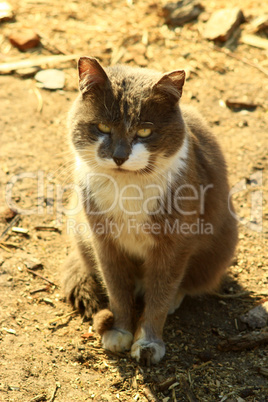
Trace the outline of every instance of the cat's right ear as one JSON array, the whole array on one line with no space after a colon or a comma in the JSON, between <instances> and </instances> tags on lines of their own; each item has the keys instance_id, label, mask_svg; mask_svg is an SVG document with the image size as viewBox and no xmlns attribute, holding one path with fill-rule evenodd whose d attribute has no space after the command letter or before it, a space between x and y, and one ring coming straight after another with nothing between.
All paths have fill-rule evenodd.
<instances>
[{"instance_id":1,"label":"cat's right ear","mask_svg":"<svg viewBox=\"0 0 268 402\"><path fill-rule=\"evenodd\" d=\"M97 60L97 59L89 57L81 57L78 62L79 80L80 91L83 95L91 91L95 87L102 88L100 87L105 87L109 80L104 70Z\"/></svg>"},{"instance_id":2,"label":"cat's right ear","mask_svg":"<svg viewBox=\"0 0 268 402\"><path fill-rule=\"evenodd\" d=\"M185 81L185 71L183 70L177 70L164 74L162 77L153 87L154 94L161 97L160 99L164 97L164 98L168 99L173 102L178 102L182 95L183 86Z\"/></svg>"}]
</instances>

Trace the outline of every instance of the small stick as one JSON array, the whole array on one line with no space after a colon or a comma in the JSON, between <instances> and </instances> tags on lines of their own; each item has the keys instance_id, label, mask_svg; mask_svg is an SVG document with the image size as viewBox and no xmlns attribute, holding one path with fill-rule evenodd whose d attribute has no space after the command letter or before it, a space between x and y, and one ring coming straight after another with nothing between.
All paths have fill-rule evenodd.
<instances>
[{"instance_id":1,"label":"small stick","mask_svg":"<svg viewBox=\"0 0 268 402\"><path fill-rule=\"evenodd\" d=\"M70 316L77 314L78 314L78 311L76 310L73 311L65 315L60 316L55 319L52 320L48 322L48 325L50 325L62 319L67 318Z\"/></svg>"},{"instance_id":2,"label":"small stick","mask_svg":"<svg viewBox=\"0 0 268 402\"><path fill-rule=\"evenodd\" d=\"M11 221L6 228L2 233L0 237L0 240L4 237L11 228L17 223L20 218L20 215L16 215Z\"/></svg>"},{"instance_id":3,"label":"small stick","mask_svg":"<svg viewBox=\"0 0 268 402\"><path fill-rule=\"evenodd\" d=\"M18 227L14 227L16 226L12 227L12 231L15 233L23 234L24 235L28 235L29 230L24 228Z\"/></svg>"},{"instance_id":4,"label":"small stick","mask_svg":"<svg viewBox=\"0 0 268 402\"><path fill-rule=\"evenodd\" d=\"M14 62L0 64L0 74L9 74L10 72L18 69L27 68L38 66L40 66L44 64L54 64L58 65L58 63L65 62L77 59L81 56L77 55L55 55L53 56L43 56L32 59L21 60Z\"/></svg>"},{"instance_id":5,"label":"small stick","mask_svg":"<svg viewBox=\"0 0 268 402\"><path fill-rule=\"evenodd\" d=\"M11 250L10 250L1 243L0 242L0 247L4 249L6 251L10 253L11 253Z\"/></svg>"},{"instance_id":6,"label":"small stick","mask_svg":"<svg viewBox=\"0 0 268 402\"><path fill-rule=\"evenodd\" d=\"M161 390L161 392L166 390L173 384L177 381L176 377L174 376L172 377L170 377L163 381L159 383L158 384L158 388L160 392Z\"/></svg>"},{"instance_id":7,"label":"small stick","mask_svg":"<svg viewBox=\"0 0 268 402\"><path fill-rule=\"evenodd\" d=\"M237 351L254 348L263 344L268 344L268 332L264 332L260 333L253 332L248 334L244 335L235 336L222 341L218 344L218 349L222 351Z\"/></svg>"},{"instance_id":8,"label":"small stick","mask_svg":"<svg viewBox=\"0 0 268 402\"><path fill-rule=\"evenodd\" d=\"M41 113L43 108L43 99L41 93L37 87L34 87L33 90L36 96L37 96L38 104L37 108L37 112Z\"/></svg>"},{"instance_id":9,"label":"small stick","mask_svg":"<svg viewBox=\"0 0 268 402\"><path fill-rule=\"evenodd\" d=\"M249 291L242 291L244 292L240 292L233 294L222 294L215 292L211 293L212 295L217 297L220 298L228 299L244 297L245 297L252 293Z\"/></svg>"},{"instance_id":10,"label":"small stick","mask_svg":"<svg viewBox=\"0 0 268 402\"><path fill-rule=\"evenodd\" d=\"M21 249L22 247L15 243L7 242L3 241L5 242L1 242L1 244L8 247L19 248Z\"/></svg>"},{"instance_id":11,"label":"small stick","mask_svg":"<svg viewBox=\"0 0 268 402\"><path fill-rule=\"evenodd\" d=\"M35 230L42 231L42 230L47 231L55 231L61 233L61 229L55 226L35 226Z\"/></svg>"},{"instance_id":12,"label":"small stick","mask_svg":"<svg viewBox=\"0 0 268 402\"><path fill-rule=\"evenodd\" d=\"M267 76L268 76L268 71L255 63L252 62L244 58L242 58L237 55L233 53L229 50L221 48L217 46L215 46L212 48L231 57L241 62L257 69L263 73Z\"/></svg>"},{"instance_id":13,"label":"small stick","mask_svg":"<svg viewBox=\"0 0 268 402\"><path fill-rule=\"evenodd\" d=\"M264 367L259 367L258 370L259 373L267 377L268 377L268 368Z\"/></svg>"},{"instance_id":14,"label":"small stick","mask_svg":"<svg viewBox=\"0 0 268 402\"><path fill-rule=\"evenodd\" d=\"M30 292L31 296L33 294L35 294L39 292L48 291L50 289L50 285L47 285L46 287L38 289L31 291Z\"/></svg>"},{"instance_id":15,"label":"small stick","mask_svg":"<svg viewBox=\"0 0 268 402\"><path fill-rule=\"evenodd\" d=\"M149 402L158 402L158 400L152 392L150 388L147 386L142 389L144 390L142 390L145 396Z\"/></svg>"},{"instance_id":16,"label":"small stick","mask_svg":"<svg viewBox=\"0 0 268 402\"><path fill-rule=\"evenodd\" d=\"M38 395L30 400L30 402L38 402L45 401L46 399L46 394L42 394Z\"/></svg>"},{"instance_id":17,"label":"small stick","mask_svg":"<svg viewBox=\"0 0 268 402\"><path fill-rule=\"evenodd\" d=\"M198 400L193 393L188 384L188 383L184 377L181 377L180 381L183 389L189 402L198 402Z\"/></svg>"},{"instance_id":18,"label":"small stick","mask_svg":"<svg viewBox=\"0 0 268 402\"><path fill-rule=\"evenodd\" d=\"M34 275L37 276L46 281L52 285L56 287L58 287L58 285L57 285L53 282L49 280L40 274L34 271L29 268L27 268L28 271Z\"/></svg>"},{"instance_id":19,"label":"small stick","mask_svg":"<svg viewBox=\"0 0 268 402\"><path fill-rule=\"evenodd\" d=\"M57 390L59 387L57 383L54 390L54 391L51 398L50 398L48 402L53 402L55 398Z\"/></svg>"}]
</instances>

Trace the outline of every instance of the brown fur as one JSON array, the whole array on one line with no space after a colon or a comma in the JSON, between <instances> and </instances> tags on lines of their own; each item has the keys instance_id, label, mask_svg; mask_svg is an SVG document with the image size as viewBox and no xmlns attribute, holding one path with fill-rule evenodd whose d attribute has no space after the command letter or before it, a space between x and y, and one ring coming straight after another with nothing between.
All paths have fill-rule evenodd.
<instances>
[{"instance_id":1,"label":"brown fur","mask_svg":"<svg viewBox=\"0 0 268 402\"><path fill-rule=\"evenodd\" d=\"M95 317L96 330L104 336L104 346L116 351L130 347L131 334L135 335L131 355L138 360L145 356L152 363L158 362L164 353L162 334L167 315L180 294L200 294L211 291L217 287L233 255L237 239L236 222L232 215L232 203L228 204L229 189L224 158L218 144L199 114L190 107L178 107L184 81L184 73L180 71L164 75L146 70L136 70L120 67L103 70L95 59L82 58L79 64L82 95L78 98L72 111L70 121L72 141L77 150L89 145L94 146L98 138L95 124L100 121L111 125L112 133L103 140L98 150L98 157L104 160L112 160L123 149L124 160L129 159L136 140L135 134L143 121L152 122L158 135L154 134L141 142L151 155L149 165L144 169L129 172L120 169L118 179L130 184L154 179L159 156L164 153L167 161L182 148L187 137L187 161L181 161L182 171L175 174L171 182L169 194L164 196L161 212L146 215L142 223L147 225L148 233L143 237L135 236L137 252L148 241L144 258L142 253L128 252L122 245L126 239L117 239L110 232L98 233L93 230L100 224L112 223L115 218L118 225L124 221L124 215L109 215L103 213L98 200L97 187L91 190L85 186L79 174L83 174L82 167L76 177L81 189L81 202L84 208L80 215L80 222L87 222L93 231L90 237L76 234L76 240L78 245L76 257L71 256L67 262L65 286L67 296L73 305L88 316L98 309L100 295L107 291L111 313L98 313ZM212 226L213 233L174 232L165 230L179 222L181 228L188 227L202 221ZM144 310L137 320L135 292L137 281L143 284ZM176 189L181 189L180 197L175 199ZM173 201L170 208L168 197ZM153 230L154 226L158 228L157 234ZM182 186L189 183L191 188ZM204 198L204 205L199 204Z\"/></svg>"}]
</instances>

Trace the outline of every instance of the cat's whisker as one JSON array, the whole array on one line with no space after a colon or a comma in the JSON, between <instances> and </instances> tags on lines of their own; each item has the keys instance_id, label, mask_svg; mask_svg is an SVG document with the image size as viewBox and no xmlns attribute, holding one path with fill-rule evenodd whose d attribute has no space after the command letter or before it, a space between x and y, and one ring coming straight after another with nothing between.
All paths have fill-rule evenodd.
<instances>
[{"instance_id":1,"label":"cat's whisker","mask_svg":"<svg viewBox=\"0 0 268 402\"><path fill-rule=\"evenodd\" d=\"M67 161L64 163L55 170L51 172L51 175L58 179L63 175L68 168L71 172L74 166L74 162L72 161Z\"/></svg>"}]
</instances>

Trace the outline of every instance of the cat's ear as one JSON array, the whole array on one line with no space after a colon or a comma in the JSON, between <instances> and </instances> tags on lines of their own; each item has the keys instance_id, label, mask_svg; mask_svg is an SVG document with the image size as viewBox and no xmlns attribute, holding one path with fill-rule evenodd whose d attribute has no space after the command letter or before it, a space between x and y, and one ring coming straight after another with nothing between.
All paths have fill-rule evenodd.
<instances>
[{"instance_id":1,"label":"cat's ear","mask_svg":"<svg viewBox=\"0 0 268 402\"><path fill-rule=\"evenodd\" d=\"M172 101L174 102L178 102L182 94L182 90L185 80L185 71L183 70L176 70L169 73L164 74L161 78L153 87L153 93L161 97L167 98Z\"/></svg>"},{"instance_id":2,"label":"cat's ear","mask_svg":"<svg viewBox=\"0 0 268 402\"><path fill-rule=\"evenodd\" d=\"M80 91L83 95L90 91L93 87L104 87L109 81L107 75L102 67L97 60L97 59L89 57L81 57L78 62L79 80Z\"/></svg>"}]
</instances>

